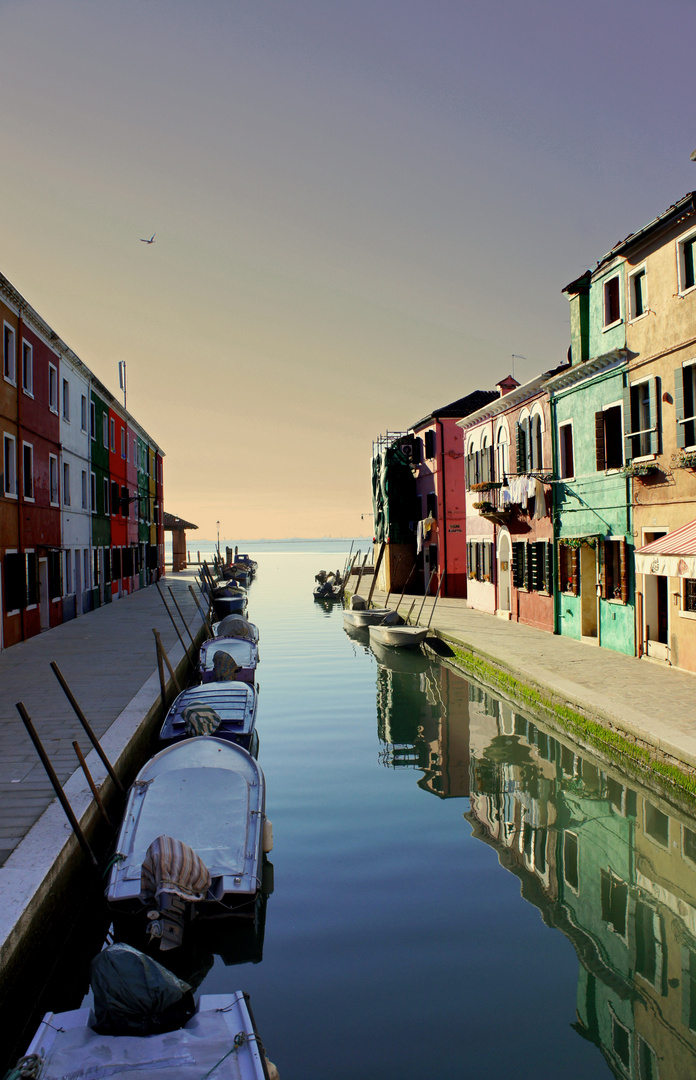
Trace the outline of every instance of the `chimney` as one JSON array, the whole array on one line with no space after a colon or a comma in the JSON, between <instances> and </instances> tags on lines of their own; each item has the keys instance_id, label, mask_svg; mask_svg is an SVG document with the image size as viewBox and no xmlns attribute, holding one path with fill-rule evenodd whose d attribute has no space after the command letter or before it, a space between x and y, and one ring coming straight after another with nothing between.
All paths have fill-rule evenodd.
<instances>
[{"instance_id":1,"label":"chimney","mask_svg":"<svg viewBox=\"0 0 696 1080\"><path fill-rule=\"evenodd\" d=\"M499 392L501 397L509 393L520 385L518 381L511 375L508 376L495 385Z\"/></svg>"}]
</instances>

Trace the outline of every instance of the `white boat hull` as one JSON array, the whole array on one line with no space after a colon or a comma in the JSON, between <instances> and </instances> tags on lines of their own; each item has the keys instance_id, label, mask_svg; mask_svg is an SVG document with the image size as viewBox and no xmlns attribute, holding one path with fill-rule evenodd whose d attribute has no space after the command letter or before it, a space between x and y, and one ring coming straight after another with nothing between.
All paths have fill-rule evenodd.
<instances>
[{"instance_id":1,"label":"white boat hull","mask_svg":"<svg viewBox=\"0 0 696 1080\"><path fill-rule=\"evenodd\" d=\"M417 648L425 641L428 632L427 628L404 626L369 626L369 633L370 643L375 642L379 644L399 648Z\"/></svg>"},{"instance_id":2,"label":"white boat hull","mask_svg":"<svg viewBox=\"0 0 696 1080\"><path fill-rule=\"evenodd\" d=\"M388 625L395 624L400 619L396 611L389 609L385 609L371 608L373 609L344 611L343 616L344 625L357 628L363 628L379 624Z\"/></svg>"}]
</instances>

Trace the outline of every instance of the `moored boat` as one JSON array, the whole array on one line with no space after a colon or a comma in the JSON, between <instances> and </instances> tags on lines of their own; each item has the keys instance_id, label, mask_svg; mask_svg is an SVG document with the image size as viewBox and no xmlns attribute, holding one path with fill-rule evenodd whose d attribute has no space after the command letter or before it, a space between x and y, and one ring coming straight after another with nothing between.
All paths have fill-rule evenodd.
<instances>
[{"instance_id":1,"label":"moored boat","mask_svg":"<svg viewBox=\"0 0 696 1080\"><path fill-rule=\"evenodd\" d=\"M354 610L344 611L343 616L344 626L359 627L365 628L375 625L394 625L399 623L400 617L395 610L384 608L371 608L363 610Z\"/></svg>"},{"instance_id":2,"label":"moored boat","mask_svg":"<svg viewBox=\"0 0 696 1080\"><path fill-rule=\"evenodd\" d=\"M258 644L245 638L229 637L215 637L204 641L200 648L198 670L201 682L226 681L227 679L247 682L253 685L257 666L259 661Z\"/></svg>"},{"instance_id":3,"label":"moored boat","mask_svg":"<svg viewBox=\"0 0 696 1080\"><path fill-rule=\"evenodd\" d=\"M192 918L226 914L252 915L261 884L263 853L272 849L272 833L265 815L265 784L262 770L253 757L237 745L212 735L187 738L160 751L140 771L131 789L106 890L106 900L122 926L127 917L139 924L148 919L152 937L161 939L160 947L170 948L181 943L185 924Z\"/></svg>"},{"instance_id":4,"label":"moored boat","mask_svg":"<svg viewBox=\"0 0 696 1080\"><path fill-rule=\"evenodd\" d=\"M258 735L256 731L257 696L254 687L246 682L216 682L212 681L188 688L178 695L169 710L160 731L160 743L167 745L196 736L211 735L235 743L256 757L258 753Z\"/></svg>"},{"instance_id":5,"label":"moored boat","mask_svg":"<svg viewBox=\"0 0 696 1080\"><path fill-rule=\"evenodd\" d=\"M231 614L222 619L220 622L214 624L212 629L215 636L245 638L251 641L259 642L259 634L258 627L246 619L243 615L235 614Z\"/></svg>"},{"instance_id":6,"label":"moored boat","mask_svg":"<svg viewBox=\"0 0 696 1080\"><path fill-rule=\"evenodd\" d=\"M379 644L397 648L418 648L425 640L428 633L427 627L411 626L370 625L369 630L370 643L375 642Z\"/></svg>"}]
</instances>

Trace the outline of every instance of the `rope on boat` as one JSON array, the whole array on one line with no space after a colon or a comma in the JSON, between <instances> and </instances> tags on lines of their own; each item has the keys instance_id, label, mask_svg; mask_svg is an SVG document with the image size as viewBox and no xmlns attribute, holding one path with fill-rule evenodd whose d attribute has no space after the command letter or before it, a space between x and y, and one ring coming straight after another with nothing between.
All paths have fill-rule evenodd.
<instances>
[{"instance_id":1,"label":"rope on boat","mask_svg":"<svg viewBox=\"0 0 696 1080\"><path fill-rule=\"evenodd\" d=\"M39 1077L42 1064L41 1056L37 1054L32 1054L20 1058L14 1068L9 1070L5 1075L3 1080L34 1080Z\"/></svg>"},{"instance_id":2,"label":"rope on boat","mask_svg":"<svg viewBox=\"0 0 696 1080\"><path fill-rule=\"evenodd\" d=\"M240 1031L235 1035L232 1048L209 1069L200 1080L207 1080L220 1064L237 1051L254 1037L248 1036L244 1031ZM223 1013L226 1009L215 1010Z\"/></svg>"}]
</instances>

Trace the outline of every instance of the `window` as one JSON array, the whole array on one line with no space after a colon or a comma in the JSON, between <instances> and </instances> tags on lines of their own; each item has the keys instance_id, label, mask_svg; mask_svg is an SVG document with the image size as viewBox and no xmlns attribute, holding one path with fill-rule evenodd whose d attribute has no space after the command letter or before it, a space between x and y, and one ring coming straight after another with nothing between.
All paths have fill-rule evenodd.
<instances>
[{"instance_id":1,"label":"window","mask_svg":"<svg viewBox=\"0 0 696 1080\"><path fill-rule=\"evenodd\" d=\"M566 831L564 835L563 858L563 868L564 878L566 882L573 890L577 892L579 887L578 855L578 839L576 834Z\"/></svg>"},{"instance_id":2,"label":"window","mask_svg":"<svg viewBox=\"0 0 696 1080\"><path fill-rule=\"evenodd\" d=\"M111 417L110 422L110 446L111 452L115 453L116 449L116 436L115 419Z\"/></svg>"},{"instance_id":3,"label":"window","mask_svg":"<svg viewBox=\"0 0 696 1080\"><path fill-rule=\"evenodd\" d=\"M636 949L635 950L635 968L637 973L654 987L661 990L663 967L663 933L662 922L659 916L650 906L640 899L636 899L634 916Z\"/></svg>"},{"instance_id":4,"label":"window","mask_svg":"<svg viewBox=\"0 0 696 1080\"><path fill-rule=\"evenodd\" d=\"M33 501L34 497L33 468L33 445L25 442L23 443L22 466L22 478L23 496L25 500Z\"/></svg>"},{"instance_id":5,"label":"window","mask_svg":"<svg viewBox=\"0 0 696 1080\"><path fill-rule=\"evenodd\" d=\"M4 589L6 610L8 614L19 612L26 604L26 564L25 557L16 552L7 552L5 556L5 564Z\"/></svg>"},{"instance_id":6,"label":"window","mask_svg":"<svg viewBox=\"0 0 696 1080\"><path fill-rule=\"evenodd\" d=\"M47 561L48 565L49 595L49 599L54 600L60 599L63 593L62 582L62 553L58 550L48 551Z\"/></svg>"},{"instance_id":7,"label":"window","mask_svg":"<svg viewBox=\"0 0 696 1080\"><path fill-rule=\"evenodd\" d=\"M70 395L69 391L70 389L68 379L63 379L62 382L63 408L63 419L69 422L70 420Z\"/></svg>"},{"instance_id":8,"label":"window","mask_svg":"<svg viewBox=\"0 0 696 1080\"><path fill-rule=\"evenodd\" d=\"M58 469L58 458L54 455L49 455L49 493L51 505L55 506L59 505L59 492Z\"/></svg>"},{"instance_id":9,"label":"window","mask_svg":"<svg viewBox=\"0 0 696 1080\"><path fill-rule=\"evenodd\" d=\"M130 507L131 505L129 497L129 491L127 486L121 486L120 491L120 503L121 515L125 517L130 517Z\"/></svg>"},{"instance_id":10,"label":"window","mask_svg":"<svg viewBox=\"0 0 696 1080\"><path fill-rule=\"evenodd\" d=\"M683 611L696 614L696 579L683 579L684 586L682 607Z\"/></svg>"},{"instance_id":11,"label":"window","mask_svg":"<svg viewBox=\"0 0 696 1080\"><path fill-rule=\"evenodd\" d=\"M539 414L535 414L531 417L530 428L530 445L531 469L535 471L540 471L543 467L543 450L542 427L542 421Z\"/></svg>"},{"instance_id":12,"label":"window","mask_svg":"<svg viewBox=\"0 0 696 1080\"><path fill-rule=\"evenodd\" d=\"M63 463L63 505L69 507L71 504L70 477L70 465L67 463Z\"/></svg>"},{"instance_id":13,"label":"window","mask_svg":"<svg viewBox=\"0 0 696 1080\"><path fill-rule=\"evenodd\" d=\"M38 568L37 557L34 551L28 551L25 555L26 606L29 608L37 605L39 595Z\"/></svg>"},{"instance_id":14,"label":"window","mask_svg":"<svg viewBox=\"0 0 696 1080\"><path fill-rule=\"evenodd\" d=\"M22 390L29 396L33 396L33 350L32 345L23 340L22 345Z\"/></svg>"},{"instance_id":15,"label":"window","mask_svg":"<svg viewBox=\"0 0 696 1080\"><path fill-rule=\"evenodd\" d=\"M676 435L678 449L696 445L696 361L691 361L675 370L675 408L677 428Z\"/></svg>"},{"instance_id":16,"label":"window","mask_svg":"<svg viewBox=\"0 0 696 1080\"><path fill-rule=\"evenodd\" d=\"M65 595L70 595L73 591L72 557L72 553L69 549L64 552L65 559L64 574Z\"/></svg>"},{"instance_id":17,"label":"window","mask_svg":"<svg viewBox=\"0 0 696 1080\"><path fill-rule=\"evenodd\" d=\"M109 446L108 421L108 415L105 411L102 416L103 424L103 445L106 450Z\"/></svg>"},{"instance_id":18,"label":"window","mask_svg":"<svg viewBox=\"0 0 696 1080\"><path fill-rule=\"evenodd\" d=\"M119 483L111 481L111 496L110 507L112 516L118 515L120 511L120 498Z\"/></svg>"},{"instance_id":19,"label":"window","mask_svg":"<svg viewBox=\"0 0 696 1080\"><path fill-rule=\"evenodd\" d=\"M669 817L652 804L646 801L644 805L644 829L647 836L648 836L662 847L669 848Z\"/></svg>"},{"instance_id":20,"label":"window","mask_svg":"<svg viewBox=\"0 0 696 1080\"><path fill-rule=\"evenodd\" d=\"M527 588L527 546L526 542L517 542L512 544L512 583L515 588Z\"/></svg>"},{"instance_id":21,"label":"window","mask_svg":"<svg viewBox=\"0 0 696 1080\"><path fill-rule=\"evenodd\" d=\"M530 542L523 541L512 543L512 582L514 587L526 589L530 591L542 591L551 592L553 579L553 544L545 541Z\"/></svg>"},{"instance_id":22,"label":"window","mask_svg":"<svg viewBox=\"0 0 696 1080\"><path fill-rule=\"evenodd\" d=\"M470 579L474 579L478 581L493 581L494 551L493 543L486 541L468 542L467 547L468 575Z\"/></svg>"},{"instance_id":23,"label":"window","mask_svg":"<svg viewBox=\"0 0 696 1080\"><path fill-rule=\"evenodd\" d=\"M86 591L91 588L90 578L90 564L89 551L86 547L83 551L83 566L84 570L83 579L83 586Z\"/></svg>"},{"instance_id":24,"label":"window","mask_svg":"<svg viewBox=\"0 0 696 1080\"><path fill-rule=\"evenodd\" d=\"M17 498L17 486L16 440L14 436L6 434L4 436L4 453L3 457L4 473L4 493L6 497Z\"/></svg>"},{"instance_id":25,"label":"window","mask_svg":"<svg viewBox=\"0 0 696 1080\"><path fill-rule=\"evenodd\" d=\"M628 1028L618 1021L616 1017L612 1015L612 1046L615 1053L624 1069L628 1071L630 1066L630 1036Z\"/></svg>"},{"instance_id":26,"label":"window","mask_svg":"<svg viewBox=\"0 0 696 1080\"><path fill-rule=\"evenodd\" d=\"M426 514L436 519L437 517L437 494L433 492L426 495Z\"/></svg>"},{"instance_id":27,"label":"window","mask_svg":"<svg viewBox=\"0 0 696 1080\"><path fill-rule=\"evenodd\" d=\"M559 433L560 465L561 479L574 478L573 428L573 424L569 422L559 426Z\"/></svg>"},{"instance_id":28,"label":"window","mask_svg":"<svg viewBox=\"0 0 696 1080\"><path fill-rule=\"evenodd\" d=\"M425 432L425 455L426 459L431 459L435 457L435 431L431 429Z\"/></svg>"},{"instance_id":29,"label":"window","mask_svg":"<svg viewBox=\"0 0 696 1080\"><path fill-rule=\"evenodd\" d=\"M625 448L626 463L635 458L643 457L659 453L659 379L651 378L625 387L624 395Z\"/></svg>"},{"instance_id":30,"label":"window","mask_svg":"<svg viewBox=\"0 0 696 1080\"><path fill-rule=\"evenodd\" d=\"M517 475L527 474L531 470L530 437L530 419L527 417L515 425L516 441L516 461Z\"/></svg>"},{"instance_id":31,"label":"window","mask_svg":"<svg viewBox=\"0 0 696 1080\"><path fill-rule=\"evenodd\" d=\"M628 885L609 871L601 868L600 875L600 885L602 920L616 933L626 940L627 931Z\"/></svg>"},{"instance_id":32,"label":"window","mask_svg":"<svg viewBox=\"0 0 696 1080\"><path fill-rule=\"evenodd\" d=\"M623 451L622 409L620 404L610 406L595 414L596 456L596 463L597 471L603 471L621 468L624 462Z\"/></svg>"},{"instance_id":33,"label":"window","mask_svg":"<svg viewBox=\"0 0 696 1080\"><path fill-rule=\"evenodd\" d=\"M655 1052L647 1041L638 1033L636 1039L638 1063L638 1080L658 1080L659 1076L657 1058Z\"/></svg>"},{"instance_id":34,"label":"window","mask_svg":"<svg viewBox=\"0 0 696 1080\"><path fill-rule=\"evenodd\" d=\"M619 277L617 275L605 281L603 291L603 324L604 328L611 326L620 321L621 317L620 306L620 294Z\"/></svg>"},{"instance_id":35,"label":"window","mask_svg":"<svg viewBox=\"0 0 696 1080\"><path fill-rule=\"evenodd\" d=\"M93 514L97 512L97 494L96 477L95 473L91 472L90 477L91 484L90 491L90 509Z\"/></svg>"},{"instance_id":36,"label":"window","mask_svg":"<svg viewBox=\"0 0 696 1080\"><path fill-rule=\"evenodd\" d=\"M696 285L695 261L696 234L692 234L678 242L678 266L679 292L682 293L692 288Z\"/></svg>"},{"instance_id":37,"label":"window","mask_svg":"<svg viewBox=\"0 0 696 1080\"><path fill-rule=\"evenodd\" d=\"M96 441L96 407L94 402L90 400L90 435L92 439Z\"/></svg>"},{"instance_id":38,"label":"window","mask_svg":"<svg viewBox=\"0 0 696 1080\"><path fill-rule=\"evenodd\" d=\"M89 508L88 503L88 489L87 474L86 470L82 470L81 475L81 505L83 510L87 510Z\"/></svg>"},{"instance_id":39,"label":"window","mask_svg":"<svg viewBox=\"0 0 696 1080\"><path fill-rule=\"evenodd\" d=\"M81 395L81 410L80 414L81 418L81 431L86 434L87 430L87 399L85 395Z\"/></svg>"},{"instance_id":40,"label":"window","mask_svg":"<svg viewBox=\"0 0 696 1080\"><path fill-rule=\"evenodd\" d=\"M125 428L121 428L121 455L122 459L126 459L127 449L127 441Z\"/></svg>"},{"instance_id":41,"label":"window","mask_svg":"<svg viewBox=\"0 0 696 1080\"><path fill-rule=\"evenodd\" d=\"M58 414L58 373L56 367L49 363L48 376L49 408L54 413Z\"/></svg>"},{"instance_id":42,"label":"window","mask_svg":"<svg viewBox=\"0 0 696 1080\"><path fill-rule=\"evenodd\" d=\"M110 511L109 510L109 482L107 478L103 478L104 514L108 516Z\"/></svg>"},{"instance_id":43,"label":"window","mask_svg":"<svg viewBox=\"0 0 696 1080\"><path fill-rule=\"evenodd\" d=\"M15 342L15 334L13 328L4 322L3 327L3 373L6 380L14 384L16 383L16 365Z\"/></svg>"},{"instance_id":44,"label":"window","mask_svg":"<svg viewBox=\"0 0 696 1080\"><path fill-rule=\"evenodd\" d=\"M631 320L636 319L647 313L647 282L645 266L644 266L639 269L629 276L629 294L630 316Z\"/></svg>"},{"instance_id":45,"label":"window","mask_svg":"<svg viewBox=\"0 0 696 1080\"><path fill-rule=\"evenodd\" d=\"M604 599L617 600L627 603L628 597L627 574L627 546L625 538L615 540L605 540L602 545L600 575L601 595Z\"/></svg>"}]
</instances>

